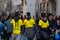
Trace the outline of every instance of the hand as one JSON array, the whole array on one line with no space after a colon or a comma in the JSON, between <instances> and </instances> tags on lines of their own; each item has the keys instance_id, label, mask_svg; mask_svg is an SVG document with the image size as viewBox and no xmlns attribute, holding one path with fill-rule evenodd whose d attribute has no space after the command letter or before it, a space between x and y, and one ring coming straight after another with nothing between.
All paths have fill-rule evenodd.
<instances>
[{"instance_id":1,"label":"hand","mask_svg":"<svg viewBox=\"0 0 60 40\"><path fill-rule=\"evenodd\" d=\"M7 27L4 28L7 29Z\"/></svg>"},{"instance_id":2,"label":"hand","mask_svg":"<svg viewBox=\"0 0 60 40\"><path fill-rule=\"evenodd\" d=\"M54 32L54 29L52 29L52 32Z\"/></svg>"}]
</instances>

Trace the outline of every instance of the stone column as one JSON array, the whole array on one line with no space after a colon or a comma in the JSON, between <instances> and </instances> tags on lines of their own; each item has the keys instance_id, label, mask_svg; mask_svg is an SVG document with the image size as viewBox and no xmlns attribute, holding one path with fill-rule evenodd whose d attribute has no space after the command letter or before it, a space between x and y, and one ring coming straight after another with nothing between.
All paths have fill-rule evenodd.
<instances>
[{"instance_id":1,"label":"stone column","mask_svg":"<svg viewBox=\"0 0 60 40\"><path fill-rule=\"evenodd\" d=\"M25 1L26 1L28 0L23 0L23 16L26 15L27 11L27 4L26 6Z\"/></svg>"},{"instance_id":2,"label":"stone column","mask_svg":"<svg viewBox=\"0 0 60 40\"><path fill-rule=\"evenodd\" d=\"M60 14L60 0L56 0L56 15L59 16Z\"/></svg>"}]
</instances>

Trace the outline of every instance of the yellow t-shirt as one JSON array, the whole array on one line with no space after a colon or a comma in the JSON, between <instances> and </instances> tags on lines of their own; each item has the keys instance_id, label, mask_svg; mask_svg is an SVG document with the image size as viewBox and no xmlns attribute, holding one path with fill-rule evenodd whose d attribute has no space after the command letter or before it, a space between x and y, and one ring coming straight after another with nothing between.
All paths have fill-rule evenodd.
<instances>
[{"instance_id":1,"label":"yellow t-shirt","mask_svg":"<svg viewBox=\"0 0 60 40\"><path fill-rule=\"evenodd\" d=\"M43 20L40 20L38 25L42 27L40 28L47 28L49 25L48 19L45 23Z\"/></svg>"},{"instance_id":2,"label":"yellow t-shirt","mask_svg":"<svg viewBox=\"0 0 60 40\"><path fill-rule=\"evenodd\" d=\"M35 21L32 17L30 20L25 19L24 22L25 28L28 28L33 27L34 23L35 25Z\"/></svg>"},{"instance_id":3,"label":"yellow t-shirt","mask_svg":"<svg viewBox=\"0 0 60 40\"><path fill-rule=\"evenodd\" d=\"M18 22L14 22L16 21L13 19L11 21L13 28L13 34L20 34L21 32L21 27L23 24L21 19L18 20Z\"/></svg>"}]
</instances>

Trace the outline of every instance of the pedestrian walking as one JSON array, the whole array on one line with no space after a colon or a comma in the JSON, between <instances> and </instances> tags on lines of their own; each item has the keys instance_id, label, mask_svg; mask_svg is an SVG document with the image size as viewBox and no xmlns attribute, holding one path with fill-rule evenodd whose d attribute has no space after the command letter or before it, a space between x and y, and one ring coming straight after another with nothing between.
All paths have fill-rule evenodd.
<instances>
[{"instance_id":1,"label":"pedestrian walking","mask_svg":"<svg viewBox=\"0 0 60 40\"><path fill-rule=\"evenodd\" d=\"M34 33L35 29L34 31L35 25L34 27L35 23L35 20L32 18L31 17L30 12L27 12L27 19L24 20L25 29L25 33L28 38L28 40L33 40L33 39L35 35L35 31Z\"/></svg>"},{"instance_id":2,"label":"pedestrian walking","mask_svg":"<svg viewBox=\"0 0 60 40\"><path fill-rule=\"evenodd\" d=\"M55 35L55 38L54 36L55 40L60 40L60 19L59 18L55 21L57 21L57 25Z\"/></svg>"},{"instance_id":3,"label":"pedestrian walking","mask_svg":"<svg viewBox=\"0 0 60 40\"><path fill-rule=\"evenodd\" d=\"M9 40L11 37L12 31L11 20L11 16L9 15L4 23L6 28L7 28L6 31L7 31L6 40Z\"/></svg>"},{"instance_id":4,"label":"pedestrian walking","mask_svg":"<svg viewBox=\"0 0 60 40\"><path fill-rule=\"evenodd\" d=\"M38 28L39 21L40 19L38 15L36 17L35 23L36 21L36 30L35 28L36 32L36 36L37 40L39 39L39 26Z\"/></svg>"},{"instance_id":5,"label":"pedestrian walking","mask_svg":"<svg viewBox=\"0 0 60 40\"><path fill-rule=\"evenodd\" d=\"M56 30L59 30L60 28L60 20L59 17L56 21L57 25Z\"/></svg>"},{"instance_id":6,"label":"pedestrian walking","mask_svg":"<svg viewBox=\"0 0 60 40\"><path fill-rule=\"evenodd\" d=\"M5 28L4 24L0 21L0 40L1 40L3 33L4 28Z\"/></svg>"},{"instance_id":7,"label":"pedestrian walking","mask_svg":"<svg viewBox=\"0 0 60 40\"><path fill-rule=\"evenodd\" d=\"M14 19L11 20L11 22L13 29L12 36L12 40L14 40L16 36L21 34L21 26L23 25L22 20L18 17L19 13L20 12L16 12L15 15ZM18 39L17 38L17 40L18 40Z\"/></svg>"},{"instance_id":8,"label":"pedestrian walking","mask_svg":"<svg viewBox=\"0 0 60 40\"><path fill-rule=\"evenodd\" d=\"M47 13L41 13L41 19L39 20L39 24L38 24L40 29L39 32L39 40L49 40L48 30L49 26L49 23L47 19L45 14Z\"/></svg>"},{"instance_id":9,"label":"pedestrian walking","mask_svg":"<svg viewBox=\"0 0 60 40\"><path fill-rule=\"evenodd\" d=\"M7 16L6 12L2 12L1 20L3 21L1 21L4 25L4 23L6 20ZM6 26L3 30L3 34L1 38L4 40L6 40L7 33L6 28Z\"/></svg>"},{"instance_id":10,"label":"pedestrian walking","mask_svg":"<svg viewBox=\"0 0 60 40\"><path fill-rule=\"evenodd\" d=\"M53 18L53 14L49 14L48 16L49 26L49 30L50 28L49 34L53 39L54 40L54 37L56 29L56 22Z\"/></svg>"}]
</instances>

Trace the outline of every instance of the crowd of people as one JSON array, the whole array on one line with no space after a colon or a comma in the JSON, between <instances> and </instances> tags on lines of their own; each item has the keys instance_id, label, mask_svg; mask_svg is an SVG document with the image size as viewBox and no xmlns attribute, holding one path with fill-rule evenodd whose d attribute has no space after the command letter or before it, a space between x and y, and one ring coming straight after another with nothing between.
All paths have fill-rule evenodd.
<instances>
[{"instance_id":1,"label":"crowd of people","mask_svg":"<svg viewBox=\"0 0 60 40\"><path fill-rule=\"evenodd\" d=\"M26 15L24 17L20 15L20 13L18 11L17 12L10 13L7 17L6 13L2 12L2 15L0 16L0 40L9 40L10 38L11 40L20 40L21 39L21 40L33 40L34 39L34 40L60 40L60 17L58 17L50 13L47 14L46 13L41 13L41 15L38 16L36 16L36 18L32 18L30 12L27 12ZM22 37L23 34L24 38ZM21 38L20 37L21 36ZM19 37L18 36L19 36ZM17 38L18 37L18 38ZM35 39L34 38L35 38Z\"/></svg>"}]
</instances>

